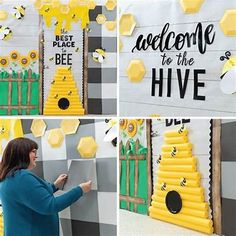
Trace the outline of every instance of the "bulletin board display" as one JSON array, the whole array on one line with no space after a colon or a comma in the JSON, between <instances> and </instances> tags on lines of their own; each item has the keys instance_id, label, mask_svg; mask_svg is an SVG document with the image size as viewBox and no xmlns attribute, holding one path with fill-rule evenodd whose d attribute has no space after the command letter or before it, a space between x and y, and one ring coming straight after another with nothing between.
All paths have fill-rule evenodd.
<instances>
[{"instance_id":1,"label":"bulletin board display","mask_svg":"<svg viewBox=\"0 0 236 236\"><path fill-rule=\"evenodd\" d=\"M234 116L236 112L235 93L235 64L236 46L235 41L236 31L234 21L236 13L236 3L230 0L222 1L218 0L214 1L208 0L201 1L195 0L190 2L177 0L165 1L147 0L149 1L120 1L120 61L123 61L120 65L120 113L124 116L150 116L154 114L164 116L200 116L204 115L219 116L223 115Z\"/></svg>"}]
</instances>

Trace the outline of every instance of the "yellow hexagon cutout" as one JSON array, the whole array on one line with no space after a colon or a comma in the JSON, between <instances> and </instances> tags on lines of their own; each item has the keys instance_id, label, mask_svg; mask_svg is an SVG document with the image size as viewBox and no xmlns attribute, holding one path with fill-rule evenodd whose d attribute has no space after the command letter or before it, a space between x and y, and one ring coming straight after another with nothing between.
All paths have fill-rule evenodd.
<instances>
[{"instance_id":1,"label":"yellow hexagon cutout","mask_svg":"<svg viewBox=\"0 0 236 236\"><path fill-rule=\"evenodd\" d=\"M117 1L115 0L107 0L106 5L105 3L105 7L106 7L108 11L110 11L114 10L117 4Z\"/></svg>"},{"instance_id":2,"label":"yellow hexagon cutout","mask_svg":"<svg viewBox=\"0 0 236 236\"><path fill-rule=\"evenodd\" d=\"M121 52L123 48L123 43L119 37L119 51Z\"/></svg>"},{"instance_id":3,"label":"yellow hexagon cutout","mask_svg":"<svg viewBox=\"0 0 236 236\"><path fill-rule=\"evenodd\" d=\"M0 20L6 20L8 17L8 13L5 11L4 10L0 10Z\"/></svg>"},{"instance_id":4,"label":"yellow hexagon cutout","mask_svg":"<svg viewBox=\"0 0 236 236\"><path fill-rule=\"evenodd\" d=\"M226 36L236 36L236 9L232 9L234 10L226 10L225 13L220 22L220 26L222 30Z\"/></svg>"},{"instance_id":5,"label":"yellow hexagon cutout","mask_svg":"<svg viewBox=\"0 0 236 236\"><path fill-rule=\"evenodd\" d=\"M88 8L91 10L95 9L96 6L96 2L93 0L89 0L88 3Z\"/></svg>"},{"instance_id":6,"label":"yellow hexagon cutout","mask_svg":"<svg viewBox=\"0 0 236 236\"><path fill-rule=\"evenodd\" d=\"M184 12L184 13L191 14L191 13L195 13L199 12L199 11L201 7L201 6L205 0L180 0L180 3L182 8Z\"/></svg>"},{"instance_id":7,"label":"yellow hexagon cutout","mask_svg":"<svg viewBox=\"0 0 236 236\"><path fill-rule=\"evenodd\" d=\"M91 158L95 157L96 152L98 147L96 142L92 136L86 136L88 137L83 137L81 138L77 147L77 151L78 151L82 158Z\"/></svg>"},{"instance_id":8,"label":"yellow hexagon cutout","mask_svg":"<svg viewBox=\"0 0 236 236\"><path fill-rule=\"evenodd\" d=\"M98 14L96 18L97 23L100 24L104 24L106 22L106 18L104 14Z\"/></svg>"},{"instance_id":9,"label":"yellow hexagon cutout","mask_svg":"<svg viewBox=\"0 0 236 236\"><path fill-rule=\"evenodd\" d=\"M44 120L40 119L34 119L32 122L31 127L30 129L32 133L34 136L35 137L40 137L44 135L45 134L46 126L46 122L45 124Z\"/></svg>"},{"instance_id":10,"label":"yellow hexagon cutout","mask_svg":"<svg viewBox=\"0 0 236 236\"><path fill-rule=\"evenodd\" d=\"M60 126L65 134L67 135L70 134L74 134L76 133L80 123L81 122L77 119L64 119L63 121L62 119Z\"/></svg>"},{"instance_id":11,"label":"yellow hexagon cutout","mask_svg":"<svg viewBox=\"0 0 236 236\"><path fill-rule=\"evenodd\" d=\"M105 25L107 29L107 30L112 31L116 28L116 21L106 21Z\"/></svg>"},{"instance_id":12,"label":"yellow hexagon cutout","mask_svg":"<svg viewBox=\"0 0 236 236\"><path fill-rule=\"evenodd\" d=\"M144 65L142 61L138 59L133 59L135 60L131 60L127 68L127 74L130 81L131 82L141 82L146 72L145 66Z\"/></svg>"},{"instance_id":13,"label":"yellow hexagon cutout","mask_svg":"<svg viewBox=\"0 0 236 236\"><path fill-rule=\"evenodd\" d=\"M123 14L120 19L120 23L119 21L120 27L120 34L126 36L131 36L135 28L136 24L135 17L131 14Z\"/></svg>"},{"instance_id":14,"label":"yellow hexagon cutout","mask_svg":"<svg viewBox=\"0 0 236 236\"><path fill-rule=\"evenodd\" d=\"M60 147L64 139L64 135L62 131L62 129L58 128L54 129L53 129L49 131L48 138L48 143L49 143L51 147L56 148Z\"/></svg>"}]
</instances>

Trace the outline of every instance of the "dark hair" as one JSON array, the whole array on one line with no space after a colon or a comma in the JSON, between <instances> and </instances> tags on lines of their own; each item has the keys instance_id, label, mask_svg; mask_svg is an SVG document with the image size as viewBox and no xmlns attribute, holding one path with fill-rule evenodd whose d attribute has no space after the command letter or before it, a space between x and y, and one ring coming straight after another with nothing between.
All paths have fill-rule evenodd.
<instances>
[{"instance_id":1,"label":"dark hair","mask_svg":"<svg viewBox=\"0 0 236 236\"><path fill-rule=\"evenodd\" d=\"M1 160L0 167L0 181L3 181L6 177L10 175L14 175L14 171L21 169L27 169L30 163L30 159L29 154L33 149L38 149L38 144L34 141L27 138L17 138L12 140L7 144L7 145L3 153L2 162Z\"/></svg>"}]
</instances>

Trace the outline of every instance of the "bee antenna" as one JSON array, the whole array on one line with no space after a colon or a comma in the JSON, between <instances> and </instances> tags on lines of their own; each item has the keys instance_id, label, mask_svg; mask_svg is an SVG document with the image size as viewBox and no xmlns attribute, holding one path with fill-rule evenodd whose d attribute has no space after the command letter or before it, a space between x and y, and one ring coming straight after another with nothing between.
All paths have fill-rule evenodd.
<instances>
[{"instance_id":1,"label":"bee antenna","mask_svg":"<svg viewBox=\"0 0 236 236\"><path fill-rule=\"evenodd\" d=\"M224 56L221 56L220 59L222 61L226 60L224 59L229 60L231 55L230 51L226 51Z\"/></svg>"},{"instance_id":2,"label":"bee antenna","mask_svg":"<svg viewBox=\"0 0 236 236\"><path fill-rule=\"evenodd\" d=\"M219 77L222 79L223 79L223 78L227 72L224 73L224 74Z\"/></svg>"}]
</instances>

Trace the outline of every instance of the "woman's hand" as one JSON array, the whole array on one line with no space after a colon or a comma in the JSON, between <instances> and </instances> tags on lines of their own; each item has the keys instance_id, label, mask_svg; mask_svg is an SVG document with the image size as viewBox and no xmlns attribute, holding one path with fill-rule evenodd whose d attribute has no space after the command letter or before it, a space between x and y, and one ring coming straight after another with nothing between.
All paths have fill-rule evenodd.
<instances>
[{"instance_id":1,"label":"woman's hand","mask_svg":"<svg viewBox=\"0 0 236 236\"><path fill-rule=\"evenodd\" d=\"M90 191L91 189L92 183L91 179L90 181L83 183L82 183L79 185L82 189L84 193L86 193Z\"/></svg>"},{"instance_id":2,"label":"woman's hand","mask_svg":"<svg viewBox=\"0 0 236 236\"><path fill-rule=\"evenodd\" d=\"M68 175L66 174L61 174L56 180L54 183L55 187L59 189L62 189L66 182L68 178Z\"/></svg>"}]
</instances>

